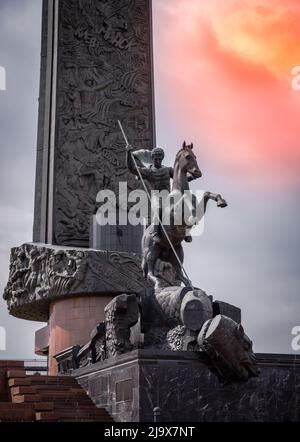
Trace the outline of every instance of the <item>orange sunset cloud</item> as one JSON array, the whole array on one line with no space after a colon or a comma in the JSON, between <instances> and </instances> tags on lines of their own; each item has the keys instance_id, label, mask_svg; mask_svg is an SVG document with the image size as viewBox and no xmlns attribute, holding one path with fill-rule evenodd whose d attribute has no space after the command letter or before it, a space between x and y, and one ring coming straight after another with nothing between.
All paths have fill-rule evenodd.
<instances>
[{"instance_id":1,"label":"orange sunset cloud","mask_svg":"<svg viewBox=\"0 0 300 442\"><path fill-rule=\"evenodd\" d=\"M163 110L177 125L181 124L203 152L239 177L247 176L254 182L276 182L280 185L299 184L300 148L300 92L292 89L292 68L300 63L300 2L292 0L212 0L205 2L194 0L157 0L155 7L160 8L159 21L155 24L156 42L156 65L157 101L163 103Z\"/></svg>"}]
</instances>

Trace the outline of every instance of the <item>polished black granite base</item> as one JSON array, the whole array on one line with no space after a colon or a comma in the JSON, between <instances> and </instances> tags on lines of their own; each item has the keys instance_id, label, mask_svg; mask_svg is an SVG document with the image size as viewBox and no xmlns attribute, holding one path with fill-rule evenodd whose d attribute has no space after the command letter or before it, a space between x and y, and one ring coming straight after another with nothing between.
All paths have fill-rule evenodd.
<instances>
[{"instance_id":1,"label":"polished black granite base","mask_svg":"<svg viewBox=\"0 0 300 442\"><path fill-rule=\"evenodd\" d=\"M153 409L158 406L161 410L160 422L229 422L256 421L260 422L283 421L300 421L300 355L257 354L261 372L260 377L254 378L247 382L222 385L211 371L204 355L198 355L191 352L175 352L138 350L88 367L76 370L74 374L98 406L106 408L116 421L127 422L153 422Z\"/></svg>"}]
</instances>

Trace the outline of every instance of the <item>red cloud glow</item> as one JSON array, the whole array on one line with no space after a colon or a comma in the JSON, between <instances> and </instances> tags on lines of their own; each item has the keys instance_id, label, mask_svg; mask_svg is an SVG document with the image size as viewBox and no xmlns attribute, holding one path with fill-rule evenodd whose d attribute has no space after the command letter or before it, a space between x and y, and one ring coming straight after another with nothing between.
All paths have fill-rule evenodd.
<instances>
[{"instance_id":1,"label":"red cloud glow","mask_svg":"<svg viewBox=\"0 0 300 442\"><path fill-rule=\"evenodd\" d=\"M274 177L282 185L299 183L300 148L300 91L293 91L291 71L294 65L300 65L300 2L293 0L225 0L204 2L196 0L157 0L154 7L159 9L158 19L155 23L157 101L163 103L164 112L177 124L184 126L186 133L191 134L205 152L240 177L247 175L253 181L258 182L262 180L272 182Z\"/></svg>"}]
</instances>

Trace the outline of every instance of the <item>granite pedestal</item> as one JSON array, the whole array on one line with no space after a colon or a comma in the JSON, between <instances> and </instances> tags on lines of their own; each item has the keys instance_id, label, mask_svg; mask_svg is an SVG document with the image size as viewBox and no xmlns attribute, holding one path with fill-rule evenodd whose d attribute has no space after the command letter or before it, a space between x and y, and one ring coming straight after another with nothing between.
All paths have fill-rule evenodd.
<instances>
[{"instance_id":1,"label":"granite pedestal","mask_svg":"<svg viewBox=\"0 0 300 442\"><path fill-rule=\"evenodd\" d=\"M208 362L204 355L188 352L176 352L137 350L77 371L73 373L99 408L104 406L117 422L153 422L153 409L158 406L161 410L160 422L247 422L300 421L300 355L257 354L261 373L258 378L253 378L245 383L221 384L210 370Z\"/></svg>"}]
</instances>

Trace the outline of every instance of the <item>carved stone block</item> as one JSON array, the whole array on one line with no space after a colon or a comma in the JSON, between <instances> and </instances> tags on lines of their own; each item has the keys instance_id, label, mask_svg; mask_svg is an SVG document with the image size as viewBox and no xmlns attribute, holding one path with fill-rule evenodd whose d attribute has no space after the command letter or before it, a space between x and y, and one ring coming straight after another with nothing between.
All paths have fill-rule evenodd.
<instances>
[{"instance_id":1,"label":"carved stone block","mask_svg":"<svg viewBox=\"0 0 300 442\"><path fill-rule=\"evenodd\" d=\"M245 333L242 325L223 315L218 315L212 319L206 322L200 332L198 338L198 342L200 346L206 353L209 357L214 368L214 371L220 380L228 382L231 381L246 381L251 377L256 377L259 373L257 366L256 359L252 349L252 342Z\"/></svg>"},{"instance_id":2,"label":"carved stone block","mask_svg":"<svg viewBox=\"0 0 300 442\"><path fill-rule=\"evenodd\" d=\"M74 346L64 350L55 356L58 366L58 370L60 374L68 374L72 373L72 371L78 368L79 368L77 356L81 348L79 345L75 345L77 346Z\"/></svg>"},{"instance_id":3,"label":"carved stone block","mask_svg":"<svg viewBox=\"0 0 300 442\"><path fill-rule=\"evenodd\" d=\"M106 341L107 356L113 356L132 350L132 345L130 341L130 328L134 326L138 322L139 316L139 307L137 295L122 294L113 299L105 308Z\"/></svg>"},{"instance_id":4,"label":"carved stone block","mask_svg":"<svg viewBox=\"0 0 300 442\"><path fill-rule=\"evenodd\" d=\"M207 320L212 318L213 312L211 300L209 298L206 293L200 290L193 290L185 295L181 305L180 314L181 320L184 325L190 330L195 331L199 331Z\"/></svg>"},{"instance_id":5,"label":"carved stone block","mask_svg":"<svg viewBox=\"0 0 300 442\"><path fill-rule=\"evenodd\" d=\"M106 329L105 324L106 323L102 322L92 331L91 336L91 340L90 344L91 350L91 357L92 363L94 363L105 360L106 356Z\"/></svg>"},{"instance_id":6,"label":"carved stone block","mask_svg":"<svg viewBox=\"0 0 300 442\"><path fill-rule=\"evenodd\" d=\"M12 249L11 253L9 279L4 292L4 298L7 302L10 314L19 318L40 321L48 322L49 304L55 300L70 296L118 295L124 292L133 293L139 293L146 288L147 282L143 276L140 266L140 256L129 253L108 252L89 249L63 247L38 244L24 244L23 246Z\"/></svg>"},{"instance_id":7,"label":"carved stone block","mask_svg":"<svg viewBox=\"0 0 300 442\"><path fill-rule=\"evenodd\" d=\"M76 358L77 366L80 368L88 366L93 363L92 357L92 353L91 342L89 342L81 348L78 353Z\"/></svg>"}]
</instances>

